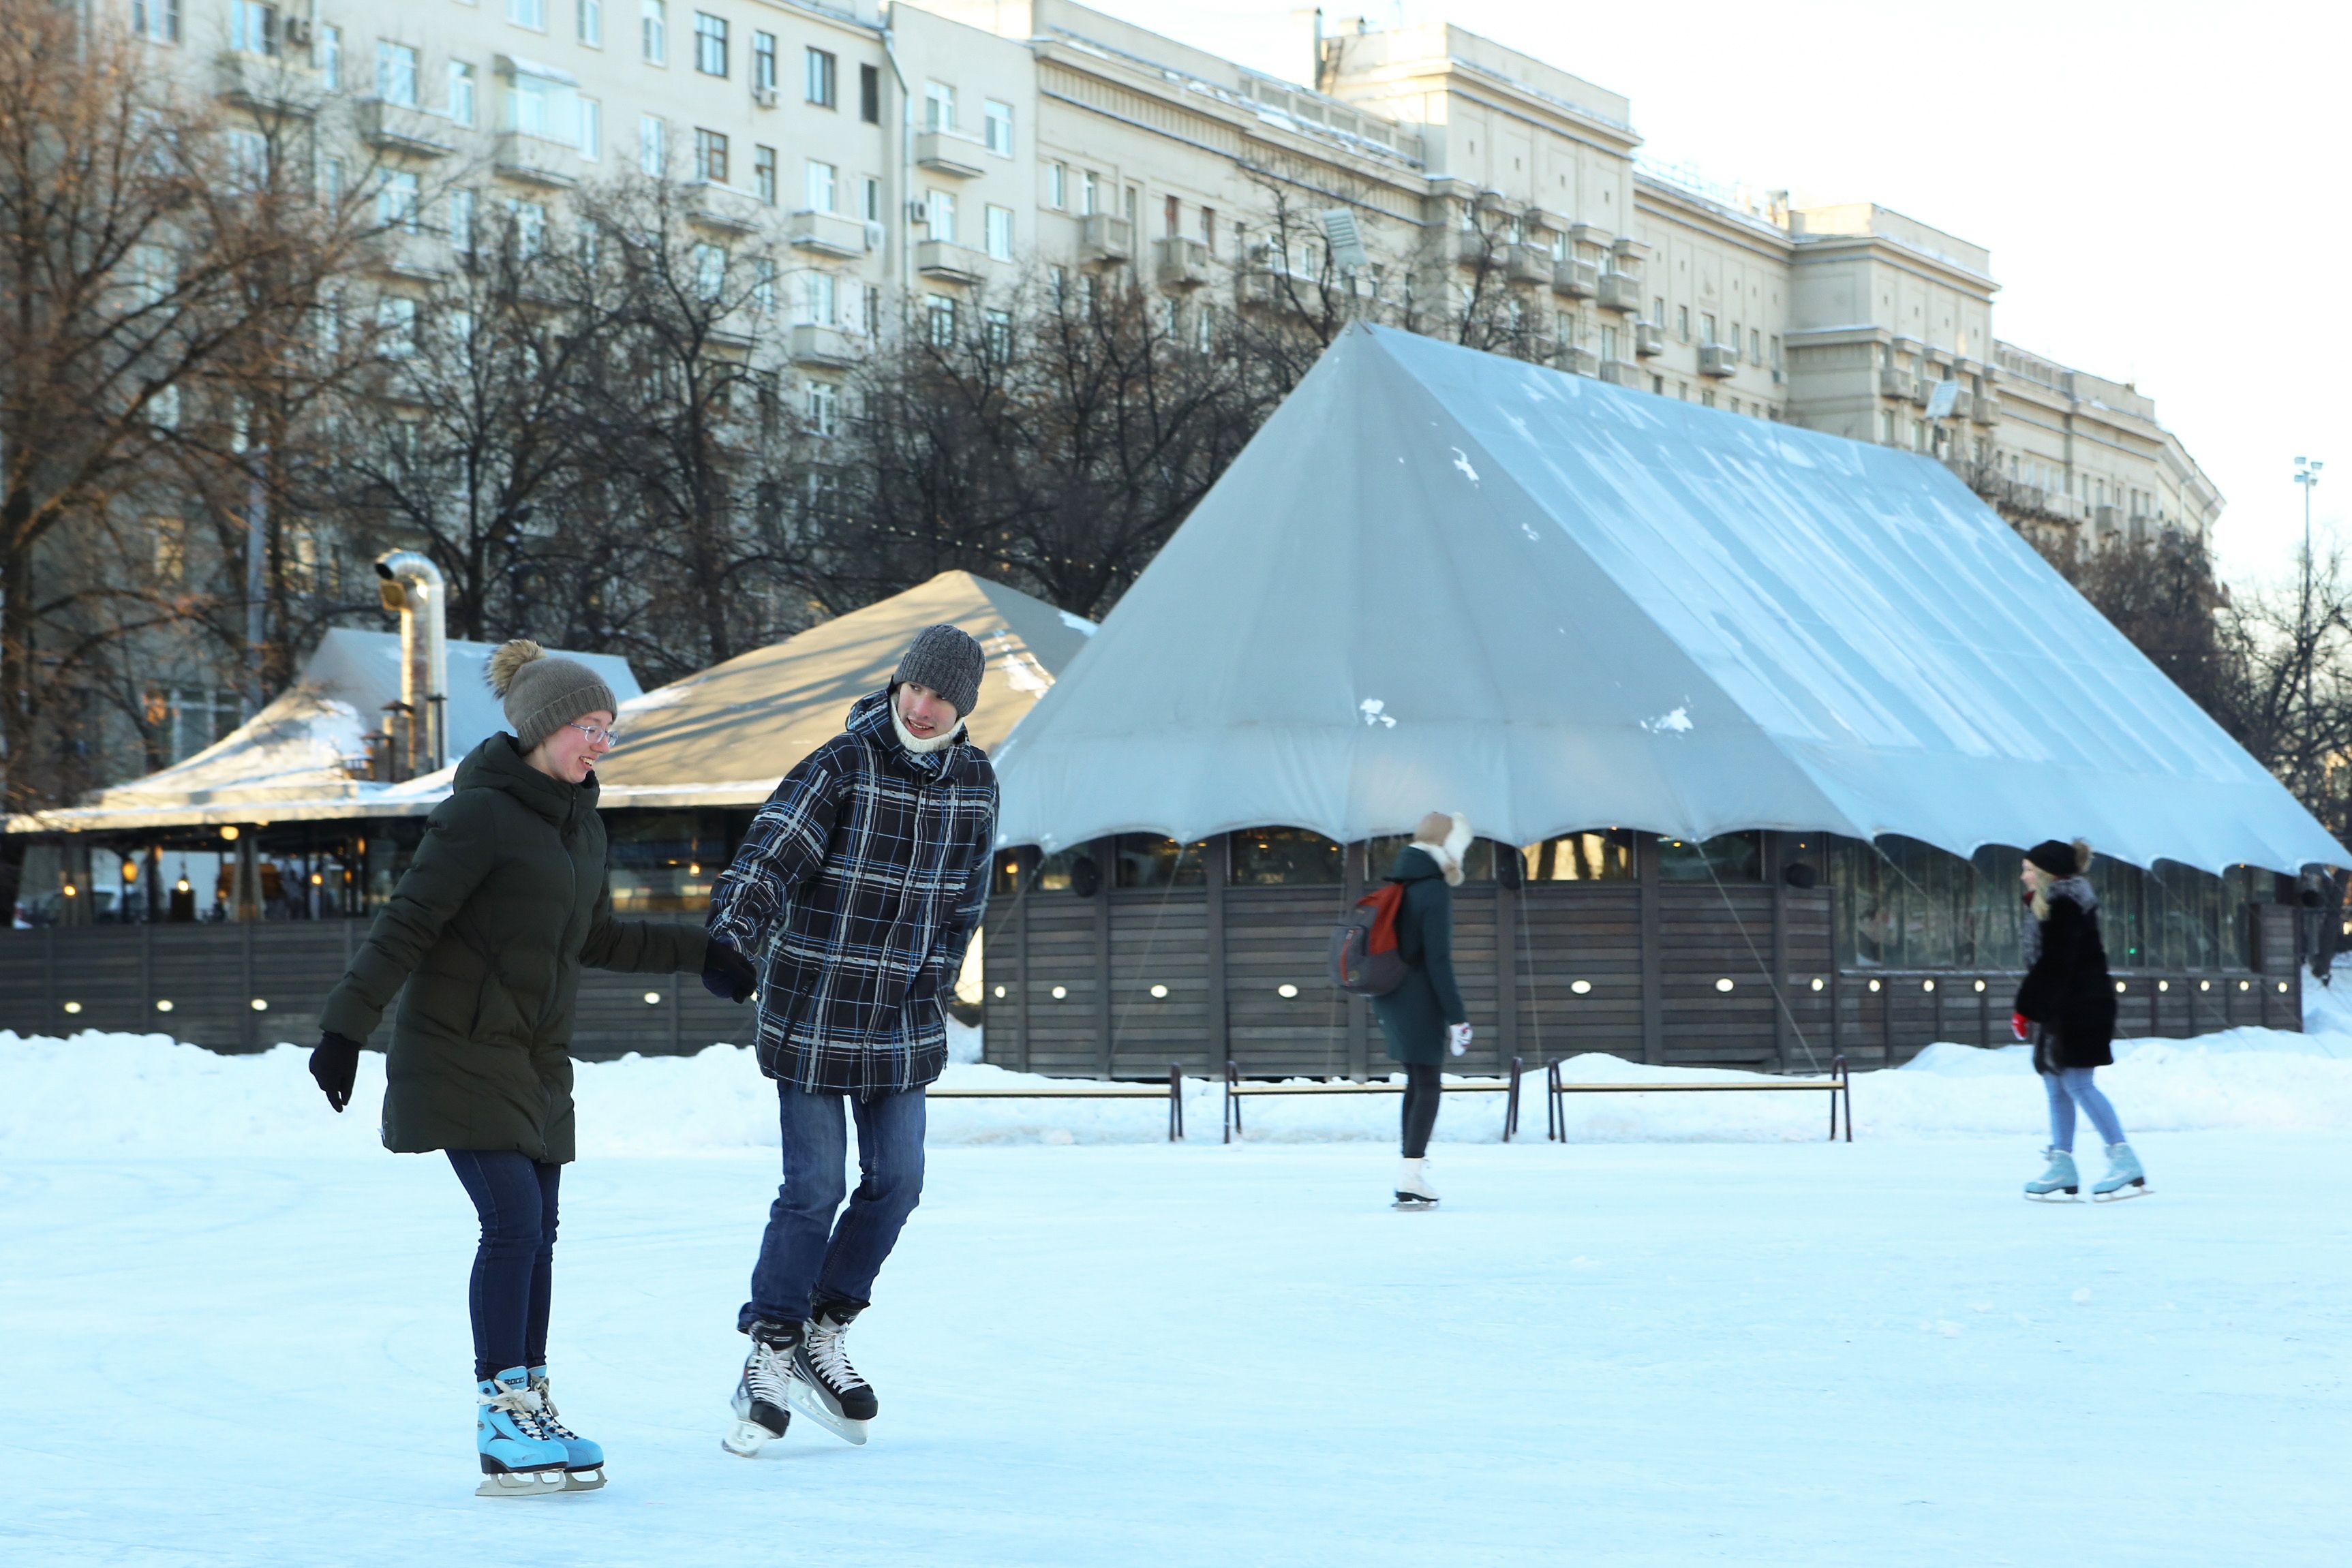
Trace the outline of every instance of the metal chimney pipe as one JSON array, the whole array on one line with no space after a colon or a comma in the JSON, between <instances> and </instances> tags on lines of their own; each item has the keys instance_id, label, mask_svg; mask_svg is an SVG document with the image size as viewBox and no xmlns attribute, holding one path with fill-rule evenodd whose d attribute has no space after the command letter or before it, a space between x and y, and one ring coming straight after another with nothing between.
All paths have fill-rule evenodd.
<instances>
[{"instance_id":1,"label":"metal chimney pipe","mask_svg":"<svg viewBox=\"0 0 2352 1568\"><path fill-rule=\"evenodd\" d=\"M375 563L386 608L398 610L402 616L402 700L411 707L420 756L415 772L431 772L446 765L446 592L442 572L428 558L415 551L395 550L380 557Z\"/></svg>"}]
</instances>

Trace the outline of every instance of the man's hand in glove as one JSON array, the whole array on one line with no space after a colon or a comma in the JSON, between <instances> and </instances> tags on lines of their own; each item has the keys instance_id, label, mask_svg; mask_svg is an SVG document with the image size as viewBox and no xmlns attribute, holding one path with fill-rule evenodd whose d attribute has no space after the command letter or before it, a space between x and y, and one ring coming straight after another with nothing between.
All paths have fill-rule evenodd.
<instances>
[{"instance_id":1,"label":"man's hand in glove","mask_svg":"<svg viewBox=\"0 0 2352 1568\"><path fill-rule=\"evenodd\" d=\"M309 1069L336 1113L343 1112L352 1099L362 1045L332 1031L325 1031L310 1056Z\"/></svg>"},{"instance_id":2,"label":"man's hand in glove","mask_svg":"<svg viewBox=\"0 0 2352 1568\"><path fill-rule=\"evenodd\" d=\"M751 963L732 948L714 938L708 943L701 977L704 986L713 996L739 1004L747 999L756 988L757 977Z\"/></svg>"}]
</instances>

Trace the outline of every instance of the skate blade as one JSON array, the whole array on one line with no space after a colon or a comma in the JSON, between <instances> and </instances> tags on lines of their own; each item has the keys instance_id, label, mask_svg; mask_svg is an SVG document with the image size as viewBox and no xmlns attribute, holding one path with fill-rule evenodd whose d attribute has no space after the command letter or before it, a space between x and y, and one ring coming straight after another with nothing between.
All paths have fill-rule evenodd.
<instances>
[{"instance_id":1,"label":"skate blade","mask_svg":"<svg viewBox=\"0 0 2352 1568\"><path fill-rule=\"evenodd\" d=\"M780 1438L782 1435L753 1422L739 1419L721 1441L722 1448L739 1457L754 1458L767 1443Z\"/></svg>"},{"instance_id":2,"label":"skate blade","mask_svg":"<svg viewBox=\"0 0 2352 1568\"><path fill-rule=\"evenodd\" d=\"M561 1495L566 1489L566 1471L557 1469L524 1472L508 1471L486 1475L477 1490L476 1496L486 1498L525 1498Z\"/></svg>"},{"instance_id":3,"label":"skate blade","mask_svg":"<svg viewBox=\"0 0 2352 1568\"><path fill-rule=\"evenodd\" d=\"M564 1474L563 1490L568 1492L590 1491L602 1489L607 1482L602 1466L578 1470L567 1470Z\"/></svg>"},{"instance_id":4,"label":"skate blade","mask_svg":"<svg viewBox=\"0 0 2352 1568\"><path fill-rule=\"evenodd\" d=\"M2082 1200L2076 1192L2059 1190L2044 1194L2028 1193L2024 1195L2028 1201L2050 1204L2077 1204Z\"/></svg>"},{"instance_id":5,"label":"skate blade","mask_svg":"<svg viewBox=\"0 0 2352 1568\"><path fill-rule=\"evenodd\" d=\"M2094 1202L2109 1203L2149 1196L2152 1191L2143 1181L2109 1193L2094 1195Z\"/></svg>"},{"instance_id":6,"label":"skate blade","mask_svg":"<svg viewBox=\"0 0 2352 1568\"><path fill-rule=\"evenodd\" d=\"M864 1446L867 1441L869 1423L835 1413L819 1392L795 1377L787 1387L787 1399L793 1409L854 1446Z\"/></svg>"},{"instance_id":7,"label":"skate blade","mask_svg":"<svg viewBox=\"0 0 2352 1568\"><path fill-rule=\"evenodd\" d=\"M1424 1198L1399 1195L1391 1206L1393 1209L1400 1211L1424 1211L1435 1209L1439 1200L1433 1198Z\"/></svg>"}]
</instances>

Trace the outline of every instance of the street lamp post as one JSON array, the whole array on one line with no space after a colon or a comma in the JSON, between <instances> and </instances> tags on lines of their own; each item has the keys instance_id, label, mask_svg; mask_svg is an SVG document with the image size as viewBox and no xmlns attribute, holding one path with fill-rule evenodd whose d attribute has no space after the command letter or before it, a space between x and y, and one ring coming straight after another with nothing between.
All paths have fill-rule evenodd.
<instances>
[{"instance_id":1,"label":"street lamp post","mask_svg":"<svg viewBox=\"0 0 2352 1568\"><path fill-rule=\"evenodd\" d=\"M2304 541L2304 596L2307 604L2309 595L2312 564L2311 518L2312 493L2319 480L2324 462L2298 455L2294 458L2295 467L2294 481L2304 489L2305 498Z\"/></svg>"}]
</instances>

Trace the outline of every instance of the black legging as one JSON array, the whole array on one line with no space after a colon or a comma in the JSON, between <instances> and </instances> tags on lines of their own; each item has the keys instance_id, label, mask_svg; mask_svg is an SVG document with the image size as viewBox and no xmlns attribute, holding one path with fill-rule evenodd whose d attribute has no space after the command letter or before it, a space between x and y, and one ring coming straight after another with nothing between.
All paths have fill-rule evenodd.
<instances>
[{"instance_id":1,"label":"black legging","mask_svg":"<svg viewBox=\"0 0 2352 1568\"><path fill-rule=\"evenodd\" d=\"M1424 1157L1442 1099L1439 1067L1434 1064L1403 1064L1406 1080L1402 1109L1402 1156L1409 1159Z\"/></svg>"}]
</instances>

